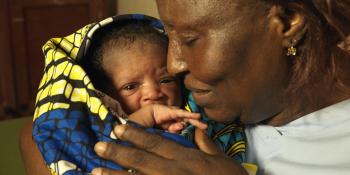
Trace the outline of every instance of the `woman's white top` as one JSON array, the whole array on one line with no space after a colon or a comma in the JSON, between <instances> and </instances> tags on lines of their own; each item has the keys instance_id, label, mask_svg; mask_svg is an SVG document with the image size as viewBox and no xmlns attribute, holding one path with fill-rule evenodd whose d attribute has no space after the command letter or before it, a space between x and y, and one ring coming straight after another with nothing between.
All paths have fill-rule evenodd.
<instances>
[{"instance_id":1,"label":"woman's white top","mask_svg":"<svg viewBox=\"0 0 350 175\"><path fill-rule=\"evenodd\" d=\"M338 103L304 116L285 125L280 127L276 127L264 125L259 125L247 127L246 131L248 143L247 161L258 165L258 174L279 175L350 175L350 99Z\"/></svg>"}]
</instances>

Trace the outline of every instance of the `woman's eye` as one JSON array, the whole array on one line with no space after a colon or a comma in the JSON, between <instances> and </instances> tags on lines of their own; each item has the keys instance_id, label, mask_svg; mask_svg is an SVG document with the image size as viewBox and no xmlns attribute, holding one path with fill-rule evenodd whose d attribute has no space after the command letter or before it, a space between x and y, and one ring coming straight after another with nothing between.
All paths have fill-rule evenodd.
<instances>
[{"instance_id":1,"label":"woman's eye","mask_svg":"<svg viewBox=\"0 0 350 175\"><path fill-rule=\"evenodd\" d=\"M126 85L121 89L124 90L130 91L135 89L138 88L138 84L127 84L129 85Z\"/></svg>"},{"instance_id":2,"label":"woman's eye","mask_svg":"<svg viewBox=\"0 0 350 175\"><path fill-rule=\"evenodd\" d=\"M185 46L190 47L191 47L195 44L198 39L199 38L188 38L190 39L186 39L184 42Z\"/></svg>"},{"instance_id":3,"label":"woman's eye","mask_svg":"<svg viewBox=\"0 0 350 175\"><path fill-rule=\"evenodd\" d=\"M171 83L176 81L175 78L171 77L166 78L162 79L161 78L160 83Z\"/></svg>"}]
</instances>

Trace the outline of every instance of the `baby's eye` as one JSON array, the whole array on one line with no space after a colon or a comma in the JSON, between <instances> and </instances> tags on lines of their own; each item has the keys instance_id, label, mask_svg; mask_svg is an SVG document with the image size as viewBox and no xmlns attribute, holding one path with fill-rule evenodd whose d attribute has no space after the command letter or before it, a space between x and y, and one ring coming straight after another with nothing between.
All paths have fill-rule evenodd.
<instances>
[{"instance_id":1,"label":"baby's eye","mask_svg":"<svg viewBox=\"0 0 350 175\"><path fill-rule=\"evenodd\" d=\"M173 77L165 77L167 78L162 78L160 81L160 83L171 83L176 81L177 80Z\"/></svg>"},{"instance_id":2,"label":"baby's eye","mask_svg":"<svg viewBox=\"0 0 350 175\"><path fill-rule=\"evenodd\" d=\"M124 86L123 86L122 90L124 90L129 91L134 90L140 86L136 83L132 83L134 84L128 84Z\"/></svg>"}]
</instances>

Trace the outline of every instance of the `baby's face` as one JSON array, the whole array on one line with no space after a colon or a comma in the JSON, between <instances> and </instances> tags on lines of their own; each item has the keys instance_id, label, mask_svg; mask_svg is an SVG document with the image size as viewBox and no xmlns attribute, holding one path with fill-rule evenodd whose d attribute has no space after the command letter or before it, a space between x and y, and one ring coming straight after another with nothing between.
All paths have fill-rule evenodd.
<instances>
[{"instance_id":1,"label":"baby's face","mask_svg":"<svg viewBox=\"0 0 350 175\"><path fill-rule=\"evenodd\" d=\"M103 68L111 79L115 90L111 95L119 100L124 110L128 113L132 113L146 105L153 104L161 104L171 106L181 106L181 100L180 89L177 80L167 72L166 65L166 58L167 54L165 49L155 44L149 44L144 42L136 41L131 47L114 49L104 54Z\"/></svg>"}]
</instances>

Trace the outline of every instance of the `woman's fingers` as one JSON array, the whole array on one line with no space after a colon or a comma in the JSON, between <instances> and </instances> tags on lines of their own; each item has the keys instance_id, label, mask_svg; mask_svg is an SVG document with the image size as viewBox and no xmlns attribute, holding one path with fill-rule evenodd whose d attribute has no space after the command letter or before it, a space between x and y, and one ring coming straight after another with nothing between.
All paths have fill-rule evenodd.
<instances>
[{"instance_id":1,"label":"woman's fingers","mask_svg":"<svg viewBox=\"0 0 350 175\"><path fill-rule=\"evenodd\" d=\"M96 143L95 150L98 155L106 159L111 160L121 165L121 166L134 169L138 174L150 174L154 175L167 174L171 175L184 174L228 174L232 173L237 174L247 174L245 170L237 163L226 156L219 156L220 152L205 134L197 129L195 135L195 139L199 147L202 151L186 148L162 137L158 135L148 133L141 129L126 125L119 125L115 127L115 134L121 139L133 143L136 147L123 146L119 144L102 142ZM125 174L125 171L115 171L103 169L98 169L93 172L105 175ZM221 167L219 172L216 167Z\"/></svg>"},{"instance_id":2,"label":"woman's fingers","mask_svg":"<svg viewBox=\"0 0 350 175\"><path fill-rule=\"evenodd\" d=\"M162 137L162 136L155 134L151 134L140 128L136 128L129 125L117 125L114 129L116 136L122 140L127 141L131 143L137 147L148 152L154 153L158 155L169 159L173 159L177 157L179 154L177 153L185 150L186 148L176 143Z\"/></svg>"},{"instance_id":3,"label":"woman's fingers","mask_svg":"<svg viewBox=\"0 0 350 175\"><path fill-rule=\"evenodd\" d=\"M139 173L150 174L157 174L157 172L164 172L167 167L171 165L171 161L165 158L156 155L147 151L138 149L134 147L125 146L108 142L98 142L95 146L95 150L97 154L101 157L106 159L111 160L124 167L130 167L135 170ZM97 169L94 173L99 173L104 175L115 174L122 174L126 172L121 171L116 171L105 169Z\"/></svg>"},{"instance_id":4,"label":"woman's fingers","mask_svg":"<svg viewBox=\"0 0 350 175\"><path fill-rule=\"evenodd\" d=\"M95 168L91 173L91 175L131 175L131 172L130 171L118 170L114 170L103 168ZM133 171L132 170L132 175L142 175L139 172Z\"/></svg>"},{"instance_id":5,"label":"woman's fingers","mask_svg":"<svg viewBox=\"0 0 350 175\"><path fill-rule=\"evenodd\" d=\"M195 131L195 142L200 150L208 154L212 155L216 155L225 156L225 155L213 142L208 136L205 131L198 128L196 128Z\"/></svg>"}]
</instances>

